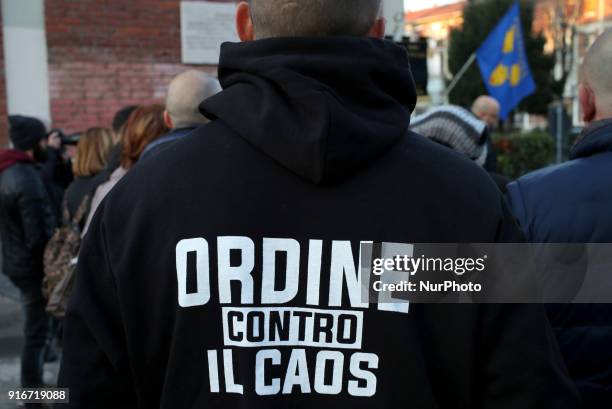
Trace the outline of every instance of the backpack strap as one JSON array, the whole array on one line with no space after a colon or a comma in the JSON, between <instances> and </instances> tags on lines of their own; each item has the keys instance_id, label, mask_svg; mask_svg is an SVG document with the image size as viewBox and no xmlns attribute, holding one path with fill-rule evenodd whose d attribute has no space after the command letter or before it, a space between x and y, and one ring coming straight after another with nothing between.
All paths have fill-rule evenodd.
<instances>
[{"instance_id":1,"label":"backpack strap","mask_svg":"<svg viewBox=\"0 0 612 409\"><path fill-rule=\"evenodd\" d=\"M68 224L71 220L70 213L68 207L68 203L67 199L64 199L62 202L62 225Z\"/></svg>"},{"instance_id":2,"label":"backpack strap","mask_svg":"<svg viewBox=\"0 0 612 409\"><path fill-rule=\"evenodd\" d=\"M84 197L70 223L74 226L81 226L88 214L90 209L92 196L88 194Z\"/></svg>"}]
</instances>

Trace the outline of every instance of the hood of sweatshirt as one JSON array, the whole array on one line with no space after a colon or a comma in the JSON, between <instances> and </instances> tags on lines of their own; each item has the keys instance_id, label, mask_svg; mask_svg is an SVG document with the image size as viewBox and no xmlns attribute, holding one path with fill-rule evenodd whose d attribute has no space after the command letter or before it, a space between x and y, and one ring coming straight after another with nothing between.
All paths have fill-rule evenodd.
<instances>
[{"instance_id":1,"label":"hood of sweatshirt","mask_svg":"<svg viewBox=\"0 0 612 409\"><path fill-rule=\"evenodd\" d=\"M416 93L406 51L390 42L376 39L339 37L335 38L288 38L268 39L242 43L226 43L222 46L219 69L219 78L224 91L204 101L200 107L201 112L211 120L220 120L243 138L295 173L317 184L334 183L353 174L383 154L402 138L407 131L410 115L416 104Z\"/></svg>"},{"instance_id":2,"label":"hood of sweatshirt","mask_svg":"<svg viewBox=\"0 0 612 409\"><path fill-rule=\"evenodd\" d=\"M21 151L10 149L0 150L0 172L1 172L19 162L29 162L29 163L33 162L31 158L25 153Z\"/></svg>"}]
</instances>

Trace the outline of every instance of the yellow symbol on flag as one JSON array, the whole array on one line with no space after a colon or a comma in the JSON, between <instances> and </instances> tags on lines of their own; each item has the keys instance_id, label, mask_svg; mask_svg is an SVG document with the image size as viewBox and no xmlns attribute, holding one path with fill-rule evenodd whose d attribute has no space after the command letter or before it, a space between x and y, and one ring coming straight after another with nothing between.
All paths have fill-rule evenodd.
<instances>
[{"instance_id":1,"label":"yellow symbol on flag","mask_svg":"<svg viewBox=\"0 0 612 409\"><path fill-rule=\"evenodd\" d=\"M504 84L507 80L508 76L508 67L500 63L494 70L491 75L489 81L489 83L493 86L500 86Z\"/></svg>"},{"instance_id":2,"label":"yellow symbol on flag","mask_svg":"<svg viewBox=\"0 0 612 409\"><path fill-rule=\"evenodd\" d=\"M512 28L506 32L504 39L503 52L505 54L512 53L514 50L515 37L515 33L516 27L512 25Z\"/></svg>"},{"instance_id":3,"label":"yellow symbol on flag","mask_svg":"<svg viewBox=\"0 0 612 409\"><path fill-rule=\"evenodd\" d=\"M507 66L500 62L490 75L489 80L490 85L495 86L501 86L508 81L510 82L511 86L515 86L521 81L521 66L517 63L512 65L511 67ZM514 52L516 26L512 26L505 34L503 45L503 54L509 54Z\"/></svg>"},{"instance_id":4,"label":"yellow symbol on flag","mask_svg":"<svg viewBox=\"0 0 612 409\"><path fill-rule=\"evenodd\" d=\"M511 69L510 82L512 86L515 86L520 82L521 78L521 68L519 64L514 64Z\"/></svg>"},{"instance_id":5,"label":"yellow symbol on flag","mask_svg":"<svg viewBox=\"0 0 612 409\"><path fill-rule=\"evenodd\" d=\"M492 73L490 77L489 82L492 86L500 86L509 80L512 86L516 86L520 82L521 78L521 68L519 64L515 64L511 66L509 71L508 67L500 63L495 69Z\"/></svg>"}]
</instances>

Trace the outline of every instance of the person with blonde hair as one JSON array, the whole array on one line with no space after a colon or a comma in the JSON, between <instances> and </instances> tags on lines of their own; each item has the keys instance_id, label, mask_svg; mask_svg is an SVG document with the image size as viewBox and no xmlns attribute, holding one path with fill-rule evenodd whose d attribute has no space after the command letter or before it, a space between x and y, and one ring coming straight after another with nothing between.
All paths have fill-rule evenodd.
<instances>
[{"instance_id":1,"label":"person with blonde hair","mask_svg":"<svg viewBox=\"0 0 612 409\"><path fill-rule=\"evenodd\" d=\"M74 215L84 198L100 183L103 176L102 174L107 165L113 145L113 135L110 129L95 127L87 130L81 137L78 143L76 156L72 166L75 179L69 187L65 196L65 202L70 216Z\"/></svg>"}]
</instances>

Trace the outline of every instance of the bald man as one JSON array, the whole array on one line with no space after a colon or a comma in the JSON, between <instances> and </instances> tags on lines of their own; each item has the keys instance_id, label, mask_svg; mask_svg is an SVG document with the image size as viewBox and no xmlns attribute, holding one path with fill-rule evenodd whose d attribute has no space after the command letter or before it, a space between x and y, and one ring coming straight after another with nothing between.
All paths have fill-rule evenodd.
<instances>
[{"instance_id":1,"label":"bald man","mask_svg":"<svg viewBox=\"0 0 612 409\"><path fill-rule=\"evenodd\" d=\"M529 240L538 243L612 243L612 76L608 73L612 63L612 31L605 31L588 50L582 66L582 81L580 87L580 103L586 127L571 150L569 162L529 174L508 186L508 197L512 208ZM558 336L569 370L582 393L586 408L612 408L612 309L610 305L592 305L551 307L549 313ZM592 295L594 299L610 299L612 294L612 275L608 274L609 280L596 283L601 293ZM612 266L607 266L606 274L611 272Z\"/></svg>"},{"instance_id":2,"label":"bald man","mask_svg":"<svg viewBox=\"0 0 612 409\"><path fill-rule=\"evenodd\" d=\"M164 120L166 124L172 131L168 134L154 141L147 146L140 157L140 161L156 155L159 152L167 148L174 142L182 138L200 126L208 123L208 119L199 112L199 105L205 100L221 91L221 87L217 79L204 72L194 70L190 70L180 74L173 79L169 86L166 99L166 109L164 113Z\"/></svg>"},{"instance_id":3,"label":"bald man","mask_svg":"<svg viewBox=\"0 0 612 409\"><path fill-rule=\"evenodd\" d=\"M383 39L385 23L381 15L381 0L254 0L237 4L235 20L240 42L222 45L218 74L224 90L200 104L200 110L211 122L129 172L99 209L80 251L77 277L66 316L61 385L70 388L70 408L248 409L501 408L575 409L577 398L564 370L542 307L535 305L429 305L365 296L375 252L391 257L412 251L411 243L519 242L523 239L498 189L482 169L448 149L408 131L410 115L416 104L416 91L405 49Z\"/></svg>"},{"instance_id":4,"label":"bald man","mask_svg":"<svg viewBox=\"0 0 612 409\"><path fill-rule=\"evenodd\" d=\"M486 123L491 131L496 130L499 124L499 120L500 106L498 101L493 98L489 96L484 95L478 97L474 102L471 108L472 113L481 120Z\"/></svg>"},{"instance_id":5,"label":"bald man","mask_svg":"<svg viewBox=\"0 0 612 409\"><path fill-rule=\"evenodd\" d=\"M497 155L494 149L491 138L491 133L497 130L499 126L499 121L500 105L498 101L491 97L486 95L482 95L477 98L472 105L471 112L479 119L487 124L487 129L485 133L484 143L487 151L485 162L483 166L488 172L494 173L498 173L498 166ZM508 184L500 178L500 184L505 187L504 183Z\"/></svg>"}]
</instances>

